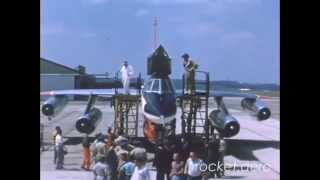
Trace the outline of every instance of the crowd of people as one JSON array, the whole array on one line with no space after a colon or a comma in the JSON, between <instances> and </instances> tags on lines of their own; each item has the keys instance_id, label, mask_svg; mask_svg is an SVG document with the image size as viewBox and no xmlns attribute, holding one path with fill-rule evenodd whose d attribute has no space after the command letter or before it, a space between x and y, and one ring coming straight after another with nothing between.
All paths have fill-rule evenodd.
<instances>
[{"instance_id":1,"label":"crowd of people","mask_svg":"<svg viewBox=\"0 0 320 180\"><path fill-rule=\"evenodd\" d=\"M134 147L129 144L127 138L123 136L122 131L115 135L110 127L106 136L102 134L98 134L95 141L92 143L91 148L92 156L94 165L91 169L94 175L97 180L150 180L149 170L146 166L147 158L147 154L145 149L139 148ZM91 170L88 168L83 166L84 169ZM85 157L86 160L89 157Z\"/></svg>"},{"instance_id":2,"label":"crowd of people","mask_svg":"<svg viewBox=\"0 0 320 180\"><path fill-rule=\"evenodd\" d=\"M96 135L95 139L91 144L88 135L85 135L82 142L84 159L81 168L87 171L92 171L96 180L149 180L150 176L149 169L146 165L147 161L147 153L144 148L136 147L130 145L128 139L120 132L116 134L113 133L110 127L106 136L101 133ZM200 166L208 162L200 158L198 153L191 150L187 152L187 156L185 156L185 152L172 152L167 145L157 147L153 161L153 165L156 169L156 180L197 180L206 179L207 174L201 171ZM66 154L63 140L61 127L57 126L53 135L54 139L54 162L56 165L56 169L63 169L64 155ZM219 152L214 152L215 154L223 152L222 148L207 147L210 149L217 149ZM213 161L223 160L222 159L211 157L207 157ZM223 176L223 172L219 172L214 175L219 177Z\"/></svg>"},{"instance_id":3,"label":"crowd of people","mask_svg":"<svg viewBox=\"0 0 320 180\"><path fill-rule=\"evenodd\" d=\"M81 168L87 171L92 171L96 180L150 180L149 170L146 166L147 158L147 154L145 149L133 146L128 143L128 139L123 136L122 132L118 132L117 135L112 132L112 128L109 128L106 136L101 133L97 134L95 139L93 143L90 143L88 135L84 136L82 141L83 151L83 162ZM53 132L54 154L54 164L56 165L56 169L63 169L64 161L64 157L67 152L65 147L61 129L58 125Z\"/></svg>"}]
</instances>

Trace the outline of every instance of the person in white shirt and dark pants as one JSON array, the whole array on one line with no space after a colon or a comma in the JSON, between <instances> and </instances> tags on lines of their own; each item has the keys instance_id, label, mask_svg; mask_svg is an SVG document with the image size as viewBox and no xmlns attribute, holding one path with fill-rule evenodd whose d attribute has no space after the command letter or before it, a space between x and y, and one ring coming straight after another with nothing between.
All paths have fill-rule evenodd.
<instances>
[{"instance_id":1,"label":"person in white shirt and dark pants","mask_svg":"<svg viewBox=\"0 0 320 180\"><path fill-rule=\"evenodd\" d=\"M63 169L64 159L64 146L63 142L62 131L60 127L56 129L55 143L56 157L57 155L56 169Z\"/></svg>"},{"instance_id":2,"label":"person in white shirt and dark pants","mask_svg":"<svg viewBox=\"0 0 320 180\"><path fill-rule=\"evenodd\" d=\"M98 156L97 154L97 161L92 170L93 170L94 178L94 180L108 180L108 177L107 179L109 172L110 174L110 170L108 165L104 163L105 160L103 155L99 154Z\"/></svg>"},{"instance_id":3,"label":"person in white shirt and dark pants","mask_svg":"<svg viewBox=\"0 0 320 180\"><path fill-rule=\"evenodd\" d=\"M120 71L121 74L123 87L126 94L130 94L130 80L133 76L134 74L133 67L130 65L129 65L127 61L124 61L124 63Z\"/></svg>"},{"instance_id":4,"label":"person in white shirt and dark pants","mask_svg":"<svg viewBox=\"0 0 320 180\"><path fill-rule=\"evenodd\" d=\"M131 180L151 180L149 171L147 165L146 167L147 157L147 153L145 152L138 152L134 154L135 162L135 168L133 173L131 177Z\"/></svg>"},{"instance_id":5,"label":"person in white shirt and dark pants","mask_svg":"<svg viewBox=\"0 0 320 180\"><path fill-rule=\"evenodd\" d=\"M187 176L187 180L201 180L202 178L201 166L205 164L204 163L202 159L198 158L197 154L194 152L190 152L190 155L186 162L185 166L185 170L184 172Z\"/></svg>"}]
</instances>

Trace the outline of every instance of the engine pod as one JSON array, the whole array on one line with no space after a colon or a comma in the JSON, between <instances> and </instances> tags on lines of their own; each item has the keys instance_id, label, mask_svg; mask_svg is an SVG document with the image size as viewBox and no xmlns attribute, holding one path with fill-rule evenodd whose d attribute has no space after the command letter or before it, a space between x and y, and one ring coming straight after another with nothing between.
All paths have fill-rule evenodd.
<instances>
[{"instance_id":1,"label":"engine pod","mask_svg":"<svg viewBox=\"0 0 320 180\"><path fill-rule=\"evenodd\" d=\"M95 129L100 122L102 118L102 111L97 108L92 108L88 113L81 117L76 121L76 125L75 125L77 130L81 133L91 134Z\"/></svg>"},{"instance_id":2,"label":"engine pod","mask_svg":"<svg viewBox=\"0 0 320 180\"><path fill-rule=\"evenodd\" d=\"M68 100L67 96L63 95L58 95L50 97L44 102L44 104L42 106L42 113L46 116L55 116L59 114L63 109L66 105L68 101Z\"/></svg>"},{"instance_id":3,"label":"engine pod","mask_svg":"<svg viewBox=\"0 0 320 180\"><path fill-rule=\"evenodd\" d=\"M241 104L242 108L246 109L254 113L257 117L259 121L265 120L269 118L271 116L271 112L269 108L261 101L256 99L246 98L244 98L241 102Z\"/></svg>"},{"instance_id":4,"label":"engine pod","mask_svg":"<svg viewBox=\"0 0 320 180\"><path fill-rule=\"evenodd\" d=\"M211 124L213 126L220 132L222 136L226 137L230 137L234 136L239 133L240 129L240 125L239 123L234 117L219 110L214 110L210 113L209 117L209 121Z\"/></svg>"}]
</instances>

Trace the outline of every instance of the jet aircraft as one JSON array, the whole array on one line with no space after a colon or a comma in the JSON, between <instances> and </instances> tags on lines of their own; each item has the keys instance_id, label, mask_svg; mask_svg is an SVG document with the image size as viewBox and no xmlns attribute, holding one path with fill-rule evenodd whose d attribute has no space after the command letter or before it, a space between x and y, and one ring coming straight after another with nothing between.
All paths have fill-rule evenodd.
<instances>
[{"instance_id":1,"label":"jet aircraft","mask_svg":"<svg viewBox=\"0 0 320 180\"><path fill-rule=\"evenodd\" d=\"M142 112L144 120L143 127L143 134L146 139L153 144L163 138L175 135L175 127L177 108L176 101L179 97L184 96L182 92L175 89L169 76L171 73L171 60L164 48L160 45L148 59L148 74L150 76L143 86L141 93L141 102ZM78 119L75 124L77 130L81 133L91 134L95 129L101 120L102 114L101 110L93 106L98 96L105 97L112 97L122 92L112 89L75 89L73 90L58 90L42 92L39 94L42 96L51 96L42 104L42 113L47 116L50 117L57 115L64 107L68 101L67 95L78 95L89 96L88 104L83 116ZM228 112L228 110L222 101L223 97L239 97L243 98L241 102L242 107L251 111L256 115L258 120L265 120L269 118L271 114L270 109L260 100L258 96L253 94L237 93L215 91L211 91L207 94L216 100L218 109L211 112L209 116L212 125L226 137L231 137L236 135L240 129L240 125L236 119ZM139 95L140 93L132 92L131 95Z\"/></svg>"}]
</instances>

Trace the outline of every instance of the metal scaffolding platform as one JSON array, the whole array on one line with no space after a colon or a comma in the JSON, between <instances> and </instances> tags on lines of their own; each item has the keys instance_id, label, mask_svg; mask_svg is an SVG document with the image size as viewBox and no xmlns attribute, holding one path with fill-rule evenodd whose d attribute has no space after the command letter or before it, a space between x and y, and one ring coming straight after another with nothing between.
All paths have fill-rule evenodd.
<instances>
[{"instance_id":1,"label":"metal scaffolding platform","mask_svg":"<svg viewBox=\"0 0 320 180\"><path fill-rule=\"evenodd\" d=\"M205 76L205 80L195 81L195 92L188 94L185 91L185 78L183 75L183 95L179 98L180 102L180 107L182 112L181 119L182 135L204 135L208 140L209 136L209 132L208 111L208 105L210 85L209 74L208 72L196 71L197 74L201 74ZM199 132L200 128L202 130L202 132Z\"/></svg>"},{"instance_id":2,"label":"metal scaffolding platform","mask_svg":"<svg viewBox=\"0 0 320 180\"><path fill-rule=\"evenodd\" d=\"M119 132L122 131L126 137L137 137L138 135L138 121L139 111L140 95L130 95L118 94L113 97L114 99L114 113L115 111L114 128L115 132Z\"/></svg>"},{"instance_id":3,"label":"metal scaffolding platform","mask_svg":"<svg viewBox=\"0 0 320 180\"><path fill-rule=\"evenodd\" d=\"M197 132L197 129L202 128L204 130L208 116L208 112L207 108L208 104L208 98L206 97L195 95L186 95L181 98L182 121L183 122L182 127L182 131L189 134L195 134L199 133L199 129Z\"/></svg>"}]
</instances>

